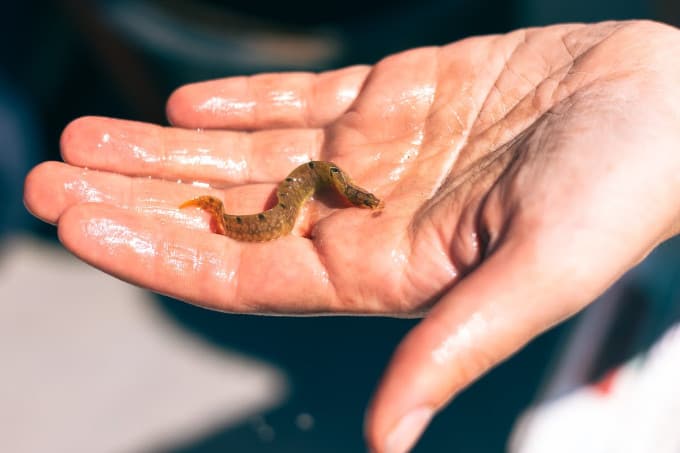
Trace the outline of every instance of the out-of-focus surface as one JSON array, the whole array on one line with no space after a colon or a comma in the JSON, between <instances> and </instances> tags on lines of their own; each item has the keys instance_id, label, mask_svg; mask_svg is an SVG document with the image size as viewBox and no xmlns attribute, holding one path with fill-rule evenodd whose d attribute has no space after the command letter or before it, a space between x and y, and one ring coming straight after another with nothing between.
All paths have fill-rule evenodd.
<instances>
[{"instance_id":1,"label":"out-of-focus surface","mask_svg":"<svg viewBox=\"0 0 680 453\"><path fill-rule=\"evenodd\" d=\"M548 373L535 404L520 417L512 434L509 448L512 453L559 452L586 451L590 453L652 451L656 453L675 453L680 451L680 433L677 428L677 421L680 416L680 393L677 389L680 378L680 247L680 237L676 237L659 246L646 260L629 272L581 315L567 336Z\"/></svg>"},{"instance_id":2,"label":"out-of-focus surface","mask_svg":"<svg viewBox=\"0 0 680 453\"><path fill-rule=\"evenodd\" d=\"M22 179L30 167L43 160L58 159L59 131L72 119L89 113L163 123L164 99L178 85L207 78L269 70L321 70L348 64L373 62L389 53L425 44L442 44L474 34L505 32L518 27L560 21L619 19L638 17L677 19L677 7L670 1L606 2L518 0L405 0L374 3L323 2L310 9L303 2L211 1L30 1L0 5L0 189L3 195L0 229L0 452L181 452L316 453L365 451L361 431L364 408L395 345L415 321L369 318L328 318L296 319L233 316L208 311L135 289L76 261L57 244L54 228L31 218L21 204ZM547 365L554 360L561 335L570 325L563 325L535 341L456 398L450 407L437 417L414 453L450 451L477 453L502 451L517 415L532 401Z\"/></svg>"},{"instance_id":3,"label":"out-of-focus surface","mask_svg":"<svg viewBox=\"0 0 680 453\"><path fill-rule=\"evenodd\" d=\"M109 277L74 259L56 245L17 236L9 239L0 261L0 292L3 296L0 306L0 363L3 371L0 381L0 452L127 452L166 447L173 444L189 442L197 436L216 428L232 425L246 417L269 410L283 401L287 391L285 376L274 367L228 350L216 348L169 321L148 293Z\"/></svg>"}]
</instances>

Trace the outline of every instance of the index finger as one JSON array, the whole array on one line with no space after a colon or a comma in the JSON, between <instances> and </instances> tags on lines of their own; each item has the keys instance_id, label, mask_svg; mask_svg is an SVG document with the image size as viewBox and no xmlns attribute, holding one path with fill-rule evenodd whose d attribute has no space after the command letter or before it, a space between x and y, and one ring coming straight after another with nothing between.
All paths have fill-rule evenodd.
<instances>
[{"instance_id":1,"label":"index finger","mask_svg":"<svg viewBox=\"0 0 680 453\"><path fill-rule=\"evenodd\" d=\"M317 74L311 73L276 73L234 77L191 84L180 87L171 95L167 103L167 117L173 125L189 128L220 128L244 130L253 130L266 128L311 127L323 127L343 114L354 102L370 69L368 66L355 66Z\"/></svg>"}]
</instances>

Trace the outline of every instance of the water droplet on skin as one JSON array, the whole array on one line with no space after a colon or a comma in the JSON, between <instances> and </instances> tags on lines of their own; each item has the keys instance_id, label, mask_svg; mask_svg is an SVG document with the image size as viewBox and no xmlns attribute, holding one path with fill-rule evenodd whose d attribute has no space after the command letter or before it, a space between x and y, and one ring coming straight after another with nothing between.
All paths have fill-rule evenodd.
<instances>
[{"instance_id":1,"label":"water droplet on skin","mask_svg":"<svg viewBox=\"0 0 680 453\"><path fill-rule=\"evenodd\" d=\"M215 273L215 276L220 280L224 282L227 284L232 282L236 274L236 271L232 269L233 270L227 270L220 267Z\"/></svg>"},{"instance_id":2,"label":"water droplet on skin","mask_svg":"<svg viewBox=\"0 0 680 453\"><path fill-rule=\"evenodd\" d=\"M454 362L458 356L459 357L479 343L479 339L486 335L490 329L490 321L481 313L475 313L466 320L458 325L453 332L442 341L432 352L432 357L435 363L442 365Z\"/></svg>"},{"instance_id":3,"label":"water droplet on skin","mask_svg":"<svg viewBox=\"0 0 680 453\"><path fill-rule=\"evenodd\" d=\"M120 248L126 248L130 249L139 256L153 257L157 255L155 245L152 238L131 229L110 219L102 218L92 218L86 223L85 228L86 234L92 238L98 240L111 256L115 256Z\"/></svg>"},{"instance_id":4,"label":"water droplet on skin","mask_svg":"<svg viewBox=\"0 0 680 453\"><path fill-rule=\"evenodd\" d=\"M104 144L106 144L110 142L111 137L109 133L104 133L101 138L100 142L96 145L98 149L99 149L103 148Z\"/></svg>"},{"instance_id":5,"label":"water droplet on skin","mask_svg":"<svg viewBox=\"0 0 680 453\"><path fill-rule=\"evenodd\" d=\"M403 92L400 98L399 103L407 103L415 105L418 104L430 105L434 101L435 89L434 85L421 85L413 88L409 90Z\"/></svg>"},{"instance_id":6,"label":"water droplet on skin","mask_svg":"<svg viewBox=\"0 0 680 453\"><path fill-rule=\"evenodd\" d=\"M243 158L238 159L232 158L226 158L214 155L211 149L207 148L199 148L190 150L188 149L178 148L170 150L166 153L166 159L171 162L179 164L183 166L197 166L208 167L216 169L224 170L233 174L241 173L245 171L247 167L247 161Z\"/></svg>"},{"instance_id":7,"label":"water droplet on skin","mask_svg":"<svg viewBox=\"0 0 680 453\"><path fill-rule=\"evenodd\" d=\"M345 87L340 89L336 93L336 99L339 104L344 104L353 101L356 97L359 89L352 87Z\"/></svg>"},{"instance_id":8,"label":"water droplet on skin","mask_svg":"<svg viewBox=\"0 0 680 453\"><path fill-rule=\"evenodd\" d=\"M161 161L161 159L158 155L154 153L149 151L143 147L135 144L130 144L129 146L132 152L134 158L142 161L146 163L156 163Z\"/></svg>"},{"instance_id":9,"label":"water droplet on skin","mask_svg":"<svg viewBox=\"0 0 680 453\"><path fill-rule=\"evenodd\" d=\"M296 165L300 165L307 162L311 160L310 156L306 154L301 154L303 155L293 155L288 158L288 159L291 163Z\"/></svg>"},{"instance_id":10,"label":"water droplet on skin","mask_svg":"<svg viewBox=\"0 0 680 453\"><path fill-rule=\"evenodd\" d=\"M79 200L90 202L101 202L112 199L111 197L106 195L93 185L90 185L84 177L84 171L80 180L69 181L64 184L64 192L75 194Z\"/></svg>"},{"instance_id":11,"label":"water droplet on skin","mask_svg":"<svg viewBox=\"0 0 680 453\"><path fill-rule=\"evenodd\" d=\"M281 90L279 91L272 91L269 95L272 102L276 105L291 107L298 109L302 108L302 101L296 92L291 90Z\"/></svg>"},{"instance_id":12,"label":"water droplet on skin","mask_svg":"<svg viewBox=\"0 0 680 453\"><path fill-rule=\"evenodd\" d=\"M397 266L402 266L406 264L407 262L407 258L405 254L400 250L393 249L391 252L391 257L394 262Z\"/></svg>"},{"instance_id":13,"label":"water droplet on skin","mask_svg":"<svg viewBox=\"0 0 680 453\"><path fill-rule=\"evenodd\" d=\"M477 233L473 231L470 235L470 240L468 244L474 251L475 255L479 254L480 244L480 240Z\"/></svg>"},{"instance_id":14,"label":"water droplet on skin","mask_svg":"<svg viewBox=\"0 0 680 453\"><path fill-rule=\"evenodd\" d=\"M424 138L424 131L421 129L416 132L413 138L410 143L415 146L417 147L421 145L422 145ZM415 149L415 155L419 154L418 153L418 149L416 147Z\"/></svg>"},{"instance_id":15,"label":"water droplet on skin","mask_svg":"<svg viewBox=\"0 0 680 453\"><path fill-rule=\"evenodd\" d=\"M388 177L391 181L395 181L399 180L401 176L405 169L404 165L400 165L391 171Z\"/></svg>"},{"instance_id":16,"label":"water droplet on skin","mask_svg":"<svg viewBox=\"0 0 680 453\"><path fill-rule=\"evenodd\" d=\"M200 112L206 111L214 114L229 113L245 113L252 112L257 104L253 101L242 101L237 99L215 96L208 99L196 107L196 110Z\"/></svg>"}]
</instances>

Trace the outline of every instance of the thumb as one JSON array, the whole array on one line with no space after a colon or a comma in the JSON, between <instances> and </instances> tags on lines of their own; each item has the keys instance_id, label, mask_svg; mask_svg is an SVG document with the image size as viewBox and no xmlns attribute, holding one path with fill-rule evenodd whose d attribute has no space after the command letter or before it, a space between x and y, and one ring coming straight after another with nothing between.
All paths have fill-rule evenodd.
<instances>
[{"instance_id":1,"label":"thumb","mask_svg":"<svg viewBox=\"0 0 680 453\"><path fill-rule=\"evenodd\" d=\"M490 368L516 351L536 335L575 310L573 298L582 299L583 294L559 292L560 278L549 270L550 266L536 264L537 250L527 250L526 242L520 247L505 242L475 270L464 278L443 297L426 318L410 332L397 349L368 410L365 428L367 440L372 453L404 453L410 450L422 433L434 414L456 394Z\"/></svg>"}]
</instances>

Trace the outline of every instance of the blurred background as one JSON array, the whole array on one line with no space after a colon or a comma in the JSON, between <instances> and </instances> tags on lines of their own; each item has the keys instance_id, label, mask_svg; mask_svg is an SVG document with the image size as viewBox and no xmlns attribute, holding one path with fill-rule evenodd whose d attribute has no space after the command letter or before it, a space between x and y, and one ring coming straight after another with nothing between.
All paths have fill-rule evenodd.
<instances>
[{"instance_id":1,"label":"blurred background","mask_svg":"<svg viewBox=\"0 0 680 453\"><path fill-rule=\"evenodd\" d=\"M395 0L181 1L177 0L25 1L0 5L0 187L5 201L0 216L0 452L256 452L363 452L362 421L365 406L394 347L415 322L406 320L347 318L270 318L227 315L203 310L129 286L82 264L59 247L54 228L31 218L22 205L23 177L35 163L59 158L58 139L68 121L83 115L105 115L164 124L164 100L174 88L185 83L237 74L287 70L323 70L356 63L371 63L390 53L421 45L442 44L475 34L502 33L520 27L570 21L649 18L680 24L680 5L674 0L589 1L585 0ZM503 452L519 415L533 403L560 395L649 347L678 315L680 247L677 240L665 244L582 315L548 332L464 392L438 417L414 452Z\"/></svg>"}]
</instances>

